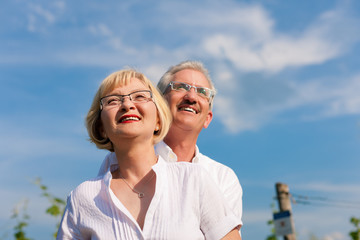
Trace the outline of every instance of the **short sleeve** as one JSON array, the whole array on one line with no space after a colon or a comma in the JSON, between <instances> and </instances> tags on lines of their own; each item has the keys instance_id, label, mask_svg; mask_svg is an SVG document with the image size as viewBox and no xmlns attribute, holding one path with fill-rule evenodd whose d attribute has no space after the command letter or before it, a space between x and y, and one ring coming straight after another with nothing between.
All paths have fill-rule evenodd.
<instances>
[{"instance_id":1,"label":"short sleeve","mask_svg":"<svg viewBox=\"0 0 360 240\"><path fill-rule=\"evenodd\" d=\"M240 225L241 221L237 218L229 207L224 198L223 194L207 172L203 169L199 167L200 185L199 199L200 203L200 227L205 236L206 239L220 239L232 230Z\"/></svg>"},{"instance_id":2,"label":"short sleeve","mask_svg":"<svg viewBox=\"0 0 360 240\"><path fill-rule=\"evenodd\" d=\"M223 190L225 200L226 200L229 206L233 211L236 216L237 217L238 217L240 221L242 218L242 199L243 193L242 188L238 179L234 171L229 168L224 176L224 181L222 192ZM242 220L240 224L242 225Z\"/></svg>"},{"instance_id":3,"label":"short sleeve","mask_svg":"<svg viewBox=\"0 0 360 240\"><path fill-rule=\"evenodd\" d=\"M72 192L68 197L67 200L67 204L61 221L57 235L57 240L77 239L78 240L82 239L79 231L77 227L76 213L74 204L72 200L73 194L72 196Z\"/></svg>"}]
</instances>

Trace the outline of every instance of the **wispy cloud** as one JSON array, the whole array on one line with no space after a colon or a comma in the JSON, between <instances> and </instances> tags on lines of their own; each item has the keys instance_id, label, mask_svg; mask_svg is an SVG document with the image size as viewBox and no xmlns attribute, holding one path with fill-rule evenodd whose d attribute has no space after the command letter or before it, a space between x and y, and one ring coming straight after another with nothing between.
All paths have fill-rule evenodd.
<instances>
[{"instance_id":1,"label":"wispy cloud","mask_svg":"<svg viewBox=\"0 0 360 240\"><path fill-rule=\"evenodd\" d=\"M98 35L106 37L114 35L113 34L112 32L106 24L100 23L99 24L93 25L88 26L89 32L95 35Z\"/></svg>"},{"instance_id":2,"label":"wispy cloud","mask_svg":"<svg viewBox=\"0 0 360 240\"><path fill-rule=\"evenodd\" d=\"M29 3L28 24L27 29L31 32L38 32L46 31L47 27L51 26L56 20L59 15L65 10L65 6L66 6L64 1L54 1L54 2L50 4L45 7L43 5L37 4Z\"/></svg>"},{"instance_id":3,"label":"wispy cloud","mask_svg":"<svg viewBox=\"0 0 360 240\"><path fill-rule=\"evenodd\" d=\"M360 78L358 73L345 79L341 79L330 77L326 79L311 79L311 81L300 82L293 80L288 80L282 81L275 79L269 81L261 76L256 79L235 79L227 86L233 86L232 90L227 87L220 84L220 92L215 102L215 110L218 116L222 116L226 114L228 118L221 118L221 120L230 132L236 133L245 130L255 130L272 121L279 114L299 108L311 107L298 113L298 119L309 121L344 115L360 113L360 97L358 93L360 90Z\"/></svg>"},{"instance_id":4,"label":"wispy cloud","mask_svg":"<svg viewBox=\"0 0 360 240\"><path fill-rule=\"evenodd\" d=\"M234 26L233 33L222 31L206 36L203 43L204 50L214 58L226 60L230 61L237 69L247 72L256 71L263 71L278 72L288 67L298 67L324 63L329 60L338 57L348 50L354 42L358 42L360 38L360 34L354 27L355 23L359 24L360 21L358 17L348 16L348 11L341 6L337 9L331 10L322 14L319 18L300 33L285 33L277 31L273 26L277 23L260 7L253 7L245 8L240 16L245 16L240 19L251 19L251 21L244 20L240 23ZM227 23L223 22L225 27L231 20ZM229 11L230 15L234 11Z\"/></svg>"}]
</instances>

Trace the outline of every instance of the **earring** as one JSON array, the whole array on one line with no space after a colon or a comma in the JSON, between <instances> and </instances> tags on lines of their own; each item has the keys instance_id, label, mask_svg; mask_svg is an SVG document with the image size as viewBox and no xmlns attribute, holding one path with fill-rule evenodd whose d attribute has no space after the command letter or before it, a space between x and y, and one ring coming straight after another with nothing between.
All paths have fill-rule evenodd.
<instances>
[{"instance_id":1,"label":"earring","mask_svg":"<svg viewBox=\"0 0 360 240\"><path fill-rule=\"evenodd\" d=\"M160 126L158 125L156 125L155 129L154 134L158 134L159 130L160 130Z\"/></svg>"}]
</instances>

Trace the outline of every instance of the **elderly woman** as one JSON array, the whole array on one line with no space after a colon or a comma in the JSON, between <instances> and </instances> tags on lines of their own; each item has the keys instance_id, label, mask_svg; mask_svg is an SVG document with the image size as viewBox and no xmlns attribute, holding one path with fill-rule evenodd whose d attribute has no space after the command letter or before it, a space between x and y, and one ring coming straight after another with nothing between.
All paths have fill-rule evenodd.
<instances>
[{"instance_id":1,"label":"elderly woman","mask_svg":"<svg viewBox=\"0 0 360 240\"><path fill-rule=\"evenodd\" d=\"M224 202L220 192L205 171L199 165L184 163L165 163L163 159L155 155L154 144L162 140L169 128L171 117L168 107L161 95L152 84L144 75L133 70L123 70L114 73L105 78L99 87L87 116L86 125L91 140L99 149L106 149L115 153L116 157L105 174L80 184L69 196L66 208L58 232L57 239L208 239L240 239L237 229L239 223Z\"/></svg>"}]
</instances>

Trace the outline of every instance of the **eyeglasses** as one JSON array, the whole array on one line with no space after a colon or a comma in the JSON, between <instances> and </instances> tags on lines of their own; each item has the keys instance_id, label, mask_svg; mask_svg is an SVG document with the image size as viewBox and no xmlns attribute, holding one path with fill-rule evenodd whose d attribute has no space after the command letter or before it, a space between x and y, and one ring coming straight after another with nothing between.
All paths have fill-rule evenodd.
<instances>
[{"instance_id":1,"label":"eyeglasses","mask_svg":"<svg viewBox=\"0 0 360 240\"><path fill-rule=\"evenodd\" d=\"M100 110L104 109L105 108L117 107L121 105L124 101L126 96L130 98L128 99L134 103L143 103L148 102L152 100L152 92L149 90L139 90L141 91L136 91L126 95L109 95L101 98L100 101Z\"/></svg>"},{"instance_id":2,"label":"eyeglasses","mask_svg":"<svg viewBox=\"0 0 360 240\"><path fill-rule=\"evenodd\" d=\"M191 85L186 83L174 81L171 81L168 86L170 86L172 90L179 91L187 92L191 90L191 88L194 88L195 92L200 96L209 100L214 96L214 91L208 88L204 87L199 87Z\"/></svg>"}]
</instances>

